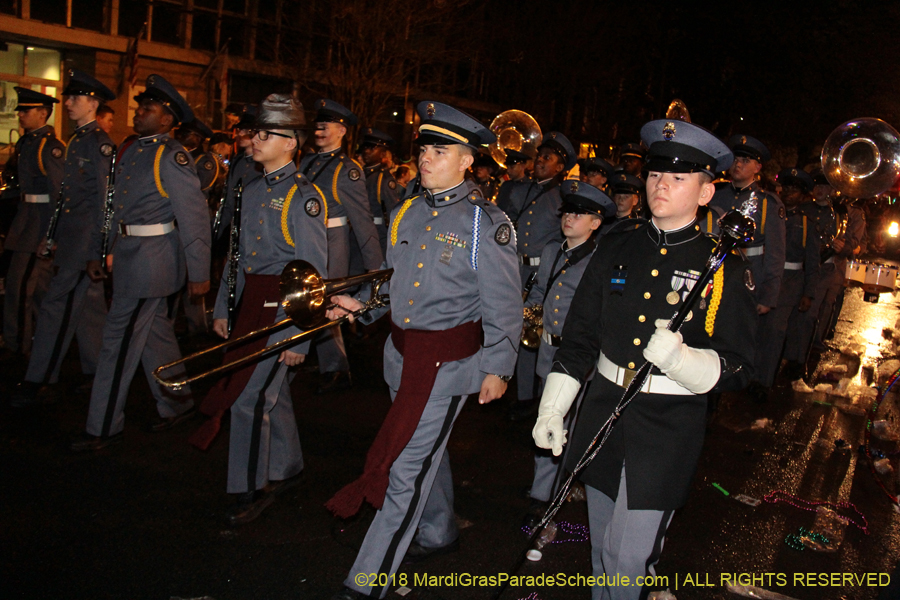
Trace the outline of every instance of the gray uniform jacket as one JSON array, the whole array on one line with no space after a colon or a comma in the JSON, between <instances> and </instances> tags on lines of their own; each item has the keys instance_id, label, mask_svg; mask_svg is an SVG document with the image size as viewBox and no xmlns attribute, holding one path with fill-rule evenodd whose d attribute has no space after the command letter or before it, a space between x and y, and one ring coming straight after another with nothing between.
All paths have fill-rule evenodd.
<instances>
[{"instance_id":1,"label":"gray uniform jacket","mask_svg":"<svg viewBox=\"0 0 900 600\"><path fill-rule=\"evenodd\" d=\"M553 180L543 185L533 181L505 184L504 189L509 186L510 202L507 214L512 221L517 224L518 254L523 257L540 257L545 245L552 242L561 242L563 238L560 226L560 210L562 202L558 182Z\"/></svg>"},{"instance_id":2,"label":"gray uniform jacket","mask_svg":"<svg viewBox=\"0 0 900 600\"><path fill-rule=\"evenodd\" d=\"M86 263L90 258L91 233L100 223L106 197L107 184L114 145L109 137L98 125L95 120L75 130L65 151L64 182L64 207L57 224L56 239L58 246L54 260L55 265L76 270L84 270Z\"/></svg>"},{"instance_id":3,"label":"gray uniform jacket","mask_svg":"<svg viewBox=\"0 0 900 600\"><path fill-rule=\"evenodd\" d=\"M381 228L388 225L387 218L399 202L398 186L394 177L384 165L370 166L365 167L366 184L370 208L375 219L382 218L382 224L376 223L376 228L382 233Z\"/></svg>"},{"instance_id":4,"label":"gray uniform jacket","mask_svg":"<svg viewBox=\"0 0 900 600\"><path fill-rule=\"evenodd\" d=\"M786 224L786 263L803 263L804 278L803 295L810 298L814 297L818 277L820 257L820 238L813 219L810 219L806 212L808 208L806 204L787 211L788 216Z\"/></svg>"},{"instance_id":5,"label":"gray uniform jacket","mask_svg":"<svg viewBox=\"0 0 900 600\"><path fill-rule=\"evenodd\" d=\"M567 250L565 241L562 245L548 244L542 254L536 282L525 304L531 306L543 303L543 330L545 334L561 337L564 324L576 290L596 247L596 239L590 239L575 248ZM550 372L557 347L543 341L538 350L536 374L544 380Z\"/></svg>"},{"instance_id":6,"label":"gray uniform jacket","mask_svg":"<svg viewBox=\"0 0 900 600\"><path fill-rule=\"evenodd\" d=\"M181 144L165 133L133 140L117 158L114 206L113 230L110 234L110 251L114 256L114 294L132 298L163 297L173 294L185 285L185 274L191 282L209 281L211 235L207 205L192 160ZM125 225L167 224L177 220L177 228L169 233L145 237L119 234L118 227ZM97 231L92 245L93 259L100 260L101 234Z\"/></svg>"},{"instance_id":7,"label":"gray uniform jacket","mask_svg":"<svg viewBox=\"0 0 900 600\"><path fill-rule=\"evenodd\" d=\"M756 227L753 240L744 247L755 282L757 303L769 307L777 307L785 259L785 212L784 205L778 197L762 190L756 181L743 189L737 189L730 182L717 185L717 190L709 205L723 214L738 207L755 192L759 204L754 217ZM704 228L710 233L718 233L717 225L712 228Z\"/></svg>"},{"instance_id":8,"label":"gray uniform jacket","mask_svg":"<svg viewBox=\"0 0 900 600\"><path fill-rule=\"evenodd\" d=\"M64 173L63 158L66 146L56 138L53 127L46 125L22 136L17 144L18 164L17 174L21 195L16 215L11 225L4 245L5 249L18 252L33 253L47 232L51 216L57 200ZM27 201L29 196L49 196L49 201L37 203Z\"/></svg>"},{"instance_id":9,"label":"gray uniform jacket","mask_svg":"<svg viewBox=\"0 0 900 600\"><path fill-rule=\"evenodd\" d=\"M511 192L516 184L531 183L534 181L529 175L517 181L508 180L501 182L497 194L496 200L495 202L500 209L507 213L509 212L512 199L511 198Z\"/></svg>"},{"instance_id":10,"label":"gray uniform jacket","mask_svg":"<svg viewBox=\"0 0 900 600\"><path fill-rule=\"evenodd\" d=\"M207 195L220 174L220 167L218 162L212 153L203 151L201 147L190 152L201 184L201 190Z\"/></svg>"},{"instance_id":11,"label":"gray uniform jacket","mask_svg":"<svg viewBox=\"0 0 900 600\"><path fill-rule=\"evenodd\" d=\"M221 238L223 234L227 231L231 221L234 209L235 187L240 180L245 189L253 180L262 176L262 172L258 163L250 156L239 154L231 163L229 171L227 175L223 199L224 205L222 211L220 228L218 237Z\"/></svg>"},{"instance_id":12,"label":"gray uniform jacket","mask_svg":"<svg viewBox=\"0 0 900 600\"><path fill-rule=\"evenodd\" d=\"M280 275L285 265L294 259L302 259L313 265L321 275L327 272L327 217L324 199L303 175L299 173L292 162L276 171L254 179L245 186L242 199L240 254L236 295L239 300L243 290L246 274ZM214 309L214 319L227 319L228 286L224 284L229 269L226 264ZM270 338L270 343L300 333L298 328L291 326ZM302 354L308 353L309 343L308 339L290 350ZM276 320L285 319L284 308L279 307Z\"/></svg>"},{"instance_id":13,"label":"gray uniform jacket","mask_svg":"<svg viewBox=\"0 0 900 600\"><path fill-rule=\"evenodd\" d=\"M304 156L301 161L300 170L322 193L328 205L329 218L347 218L362 254L365 270L377 270L384 260L375 226L361 167L339 149L329 153L317 153Z\"/></svg>"},{"instance_id":14,"label":"gray uniform jacket","mask_svg":"<svg viewBox=\"0 0 900 600\"><path fill-rule=\"evenodd\" d=\"M513 375L522 325L522 305L515 251L515 235L508 219L499 209L463 183L436 198L427 192L408 198L392 214L386 261L386 266L395 270L389 286L392 322L401 329L444 330L481 319L484 338L482 349L472 357L441 365L431 396L455 396L478 392L486 374ZM399 388L404 360L389 338L384 347L385 382L395 391ZM368 317L368 322L380 316L374 310Z\"/></svg>"}]
</instances>

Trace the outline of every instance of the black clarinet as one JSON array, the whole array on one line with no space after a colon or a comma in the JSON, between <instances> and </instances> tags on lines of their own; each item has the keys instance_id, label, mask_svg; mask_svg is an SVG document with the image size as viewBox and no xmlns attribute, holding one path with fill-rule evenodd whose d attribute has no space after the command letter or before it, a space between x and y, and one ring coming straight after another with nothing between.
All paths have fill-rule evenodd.
<instances>
[{"instance_id":1,"label":"black clarinet","mask_svg":"<svg viewBox=\"0 0 900 600\"><path fill-rule=\"evenodd\" d=\"M242 179L239 179L235 188L234 205L230 233L228 254L229 266L226 282L228 291L227 304L227 330L230 336L235 321L234 317L237 303L237 292L238 272L240 256L239 242L240 238L240 219L242 199Z\"/></svg>"},{"instance_id":2,"label":"black clarinet","mask_svg":"<svg viewBox=\"0 0 900 600\"><path fill-rule=\"evenodd\" d=\"M115 176L116 172L118 149L114 147L112 152L110 172L108 177L108 181L103 222L102 228L101 257L101 264L103 269L107 269L107 257L109 253L109 239L113 224L114 209Z\"/></svg>"},{"instance_id":3,"label":"black clarinet","mask_svg":"<svg viewBox=\"0 0 900 600\"><path fill-rule=\"evenodd\" d=\"M52 248L57 243L55 239L59 220L64 204L64 195L63 186L61 186L54 212L51 217L46 237L46 244L38 258L49 259L53 253Z\"/></svg>"}]
</instances>

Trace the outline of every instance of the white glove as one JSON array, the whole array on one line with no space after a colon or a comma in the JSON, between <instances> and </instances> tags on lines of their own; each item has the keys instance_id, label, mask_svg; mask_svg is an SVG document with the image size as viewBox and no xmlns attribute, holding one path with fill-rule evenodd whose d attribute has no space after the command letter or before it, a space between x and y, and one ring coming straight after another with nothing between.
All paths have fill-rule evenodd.
<instances>
[{"instance_id":1,"label":"white glove","mask_svg":"<svg viewBox=\"0 0 900 600\"><path fill-rule=\"evenodd\" d=\"M721 364L717 353L710 349L697 349L685 345L681 334L667 330L668 320L660 319L655 322L657 328L643 351L644 358L658 367L662 373L683 387L696 394L702 394L711 390L719 380L721 373Z\"/></svg>"},{"instance_id":2,"label":"white glove","mask_svg":"<svg viewBox=\"0 0 900 600\"><path fill-rule=\"evenodd\" d=\"M537 421L532 433L534 439L538 447L552 450L554 456L559 456L566 441L566 435L567 431L563 429L563 419L577 396L581 385L577 379L562 373L553 372L548 375L540 402Z\"/></svg>"}]
</instances>

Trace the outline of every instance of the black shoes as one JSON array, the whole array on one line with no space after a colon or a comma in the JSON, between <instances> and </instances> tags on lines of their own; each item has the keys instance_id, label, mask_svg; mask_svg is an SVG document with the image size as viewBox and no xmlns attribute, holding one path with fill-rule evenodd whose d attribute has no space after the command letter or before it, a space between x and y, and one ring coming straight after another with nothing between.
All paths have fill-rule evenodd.
<instances>
[{"instance_id":1,"label":"black shoes","mask_svg":"<svg viewBox=\"0 0 900 600\"><path fill-rule=\"evenodd\" d=\"M26 381L21 381L17 385L10 398L10 406L14 408L23 408L41 405L42 403L38 398L38 392L42 386L38 383Z\"/></svg>"},{"instance_id":2,"label":"black shoes","mask_svg":"<svg viewBox=\"0 0 900 600\"><path fill-rule=\"evenodd\" d=\"M111 436L101 437L103 436L95 436L85 433L83 433L72 441L69 448L74 452L80 452L97 451L112 445L120 443L123 439L123 433L121 432Z\"/></svg>"},{"instance_id":3,"label":"black shoes","mask_svg":"<svg viewBox=\"0 0 900 600\"><path fill-rule=\"evenodd\" d=\"M296 487L302 482L303 472L297 474L284 480L272 481L262 490L257 490L243 493L239 495L236 504L227 511L226 516L230 524L234 526L248 523L258 518L263 511L275 501L277 497Z\"/></svg>"},{"instance_id":4,"label":"black shoes","mask_svg":"<svg viewBox=\"0 0 900 600\"><path fill-rule=\"evenodd\" d=\"M189 419L197 413L196 407L191 407L190 409L178 415L171 417L157 417L151 424L149 428L150 432L160 432L171 428L184 421Z\"/></svg>"},{"instance_id":5,"label":"black shoes","mask_svg":"<svg viewBox=\"0 0 900 600\"><path fill-rule=\"evenodd\" d=\"M408 564L415 563L419 563L433 557L441 555L453 553L459 550L459 538L444 546L435 548L426 548L413 541L410 545L402 562Z\"/></svg>"},{"instance_id":6,"label":"black shoes","mask_svg":"<svg viewBox=\"0 0 900 600\"><path fill-rule=\"evenodd\" d=\"M537 500L532 498L528 509L523 519L522 526L530 531L539 524L551 502Z\"/></svg>"},{"instance_id":7,"label":"black shoes","mask_svg":"<svg viewBox=\"0 0 900 600\"><path fill-rule=\"evenodd\" d=\"M337 371L339 372L322 373L319 385L316 393L320 395L348 389L352 386L352 379L349 371Z\"/></svg>"},{"instance_id":8,"label":"black shoes","mask_svg":"<svg viewBox=\"0 0 900 600\"><path fill-rule=\"evenodd\" d=\"M768 390L758 382L753 382L747 387L747 392L754 403L761 404L766 402L768 397Z\"/></svg>"},{"instance_id":9,"label":"black shoes","mask_svg":"<svg viewBox=\"0 0 900 600\"><path fill-rule=\"evenodd\" d=\"M783 376L789 381L795 381L802 378L805 374L805 364L795 361L787 361L782 370Z\"/></svg>"},{"instance_id":10,"label":"black shoes","mask_svg":"<svg viewBox=\"0 0 900 600\"><path fill-rule=\"evenodd\" d=\"M531 400L523 401L514 401L507 414L508 421L521 421L533 418L536 418L539 407L539 401L535 399Z\"/></svg>"}]
</instances>

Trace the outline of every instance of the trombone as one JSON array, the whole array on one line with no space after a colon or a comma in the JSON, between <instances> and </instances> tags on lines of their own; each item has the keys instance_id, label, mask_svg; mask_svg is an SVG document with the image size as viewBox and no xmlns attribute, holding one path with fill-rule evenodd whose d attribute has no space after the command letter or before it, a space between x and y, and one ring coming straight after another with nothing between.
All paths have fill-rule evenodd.
<instances>
[{"instance_id":1,"label":"trombone","mask_svg":"<svg viewBox=\"0 0 900 600\"><path fill-rule=\"evenodd\" d=\"M381 287L390 280L393 269L381 270L345 278L324 280L310 263L299 259L287 264L281 273L279 287L281 304L285 311L287 318L265 327L248 333L233 340L229 340L181 359L158 367L153 373L154 379L161 385L176 391L198 380L246 365L317 334L321 331L339 325L351 317L356 318L376 308L387 306L389 302L388 296L380 293ZM163 372L201 357L280 330L292 324L305 330L258 351L192 376L183 376L179 379L162 377ZM328 297L339 292L367 282L372 282L371 295L361 308L331 321L326 320L325 311L332 306L324 304Z\"/></svg>"}]
</instances>

